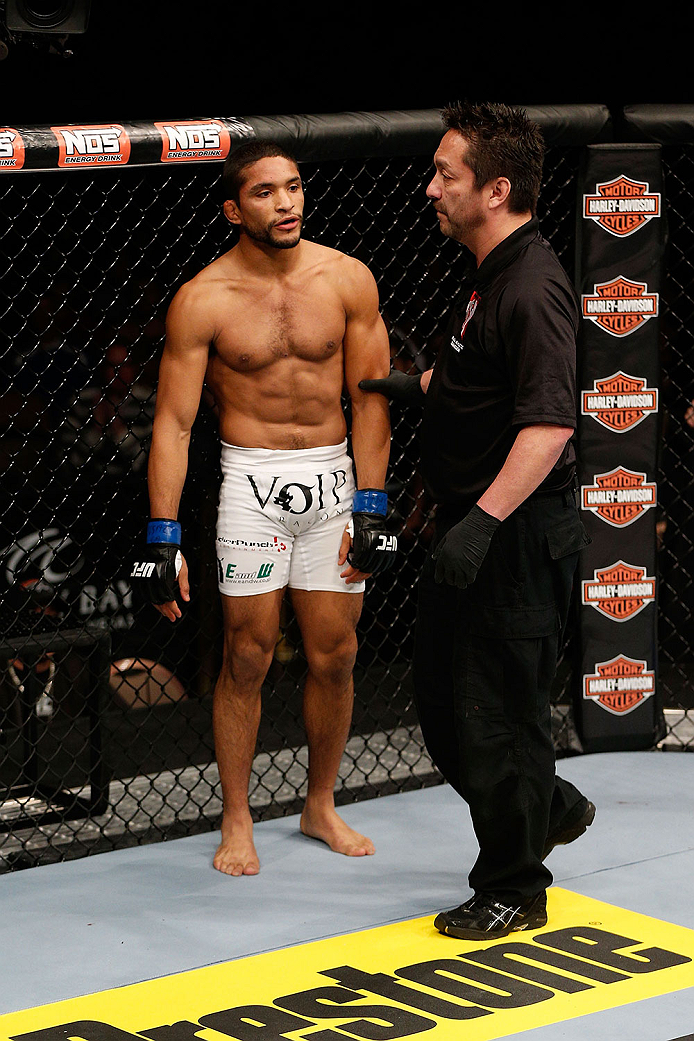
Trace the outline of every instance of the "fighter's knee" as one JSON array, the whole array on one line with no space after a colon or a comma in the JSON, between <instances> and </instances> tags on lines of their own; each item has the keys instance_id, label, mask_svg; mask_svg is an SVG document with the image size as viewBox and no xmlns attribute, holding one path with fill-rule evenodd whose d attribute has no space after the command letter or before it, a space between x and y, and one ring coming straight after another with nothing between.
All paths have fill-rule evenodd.
<instances>
[{"instance_id":1,"label":"fighter's knee","mask_svg":"<svg viewBox=\"0 0 694 1041\"><path fill-rule=\"evenodd\" d=\"M251 633L240 634L236 633L225 641L222 669L236 682L246 684L263 680L271 664L274 647L274 641L262 635L257 636Z\"/></svg>"},{"instance_id":2,"label":"fighter's knee","mask_svg":"<svg viewBox=\"0 0 694 1041\"><path fill-rule=\"evenodd\" d=\"M327 682L337 682L346 680L350 677L354 667L358 647L356 637L351 635L320 648L307 649L306 654L309 667L314 676L318 677Z\"/></svg>"}]
</instances>

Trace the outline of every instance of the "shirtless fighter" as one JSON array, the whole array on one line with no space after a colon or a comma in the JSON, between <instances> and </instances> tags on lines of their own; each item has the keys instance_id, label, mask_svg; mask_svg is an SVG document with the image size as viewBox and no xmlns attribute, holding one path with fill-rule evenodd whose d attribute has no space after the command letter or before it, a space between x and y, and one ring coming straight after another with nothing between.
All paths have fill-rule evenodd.
<instances>
[{"instance_id":1,"label":"shirtless fighter","mask_svg":"<svg viewBox=\"0 0 694 1041\"><path fill-rule=\"evenodd\" d=\"M182 615L175 596L190 600L187 565L180 553L181 531L176 518L187 469L189 439L205 379L218 405L223 479L217 523L218 580L223 602L224 656L213 704L215 745L223 793L221 840L213 866L228 875L257 874L259 867L248 802L248 788L261 710L261 686L273 658L284 591L289 587L308 663L303 706L309 753L308 790L300 826L305 835L325 841L332 850L355 857L374 853L372 841L349 828L336 812L333 791L351 722L356 635L366 578L391 564L397 541L387 533L385 481L390 439L388 407L383 396L361 392L358 381L389 374L389 347L374 278L360 261L302 238L303 189L296 161L277 145L253 142L231 152L223 173L224 215L239 231L239 242L177 291L168 312L166 342L161 361L148 474L151 514L145 550L132 572L160 613L173 622ZM347 449L347 423L340 403L344 385L352 402L351 442L357 481Z\"/></svg>"}]
</instances>

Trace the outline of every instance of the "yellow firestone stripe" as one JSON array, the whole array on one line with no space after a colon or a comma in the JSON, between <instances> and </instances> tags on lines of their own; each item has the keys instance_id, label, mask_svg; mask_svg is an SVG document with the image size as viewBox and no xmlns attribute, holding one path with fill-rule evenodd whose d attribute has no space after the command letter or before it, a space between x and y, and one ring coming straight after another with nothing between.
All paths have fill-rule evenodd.
<instances>
[{"instance_id":1,"label":"yellow firestone stripe","mask_svg":"<svg viewBox=\"0 0 694 1041\"><path fill-rule=\"evenodd\" d=\"M503 940L480 942L461 941L442 936L433 927L433 915L308 943L0 1016L0 1041L39 1030L46 1034L26 1041L80 1038L84 1041L119 1041L119 1031L134 1035L186 1021L172 1041L196 1034L204 1041L221 1041L229 1037L267 1041L277 1039L367 1037L376 1029L382 1038L425 1037L431 1041L486 1041L694 986L694 931L645 916L555 887L549 891L549 924L540 930L515 933ZM507 975L465 961L465 956L500 947L517 946L518 959L506 958ZM531 964L533 975L520 982L512 967ZM353 977L340 988L338 967L349 966ZM550 959L527 960L535 949ZM608 934L617 934L631 943L618 945ZM555 932L566 929L558 949ZM260 1006L244 1016L242 1006ZM370 986L367 974L381 974ZM473 970L472 978L465 976L465 965ZM683 998L694 1009L694 996ZM167 1041L166 1031L156 1041Z\"/></svg>"}]
</instances>

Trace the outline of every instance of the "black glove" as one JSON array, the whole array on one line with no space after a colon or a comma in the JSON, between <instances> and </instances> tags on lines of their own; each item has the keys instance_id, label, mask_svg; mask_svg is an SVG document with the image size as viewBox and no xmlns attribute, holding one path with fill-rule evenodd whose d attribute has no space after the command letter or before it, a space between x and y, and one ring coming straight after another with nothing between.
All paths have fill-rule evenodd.
<instances>
[{"instance_id":1,"label":"black glove","mask_svg":"<svg viewBox=\"0 0 694 1041\"><path fill-rule=\"evenodd\" d=\"M436 563L434 579L438 582L446 582L462 590L473 583L487 552L493 535L501 522L481 509L478 505L474 505L468 514L445 534L432 554Z\"/></svg>"},{"instance_id":2,"label":"black glove","mask_svg":"<svg viewBox=\"0 0 694 1041\"><path fill-rule=\"evenodd\" d=\"M352 567L367 574L378 574L391 566L394 562L397 550L397 536L389 533L385 524L387 509L387 495L384 491L376 489L361 489L354 495L352 523L353 529L352 545L347 555L347 560Z\"/></svg>"},{"instance_id":3,"label":"black glove","mask_svg":"<svg viewBox=\"0 0 694 1041\"><path fill-rule=\"evenodd\" d=\"M135 580L144 598L155 605L167 603L175 599L179 589L178 576L182 561L180 552L181 528L177 521L166 519L153 519L148 523L146 548L134 563L130 576L131 580Z\"/></svg>"},{"instance_id":4,"label":"black glove","mask_svg":"<svg viewBox=\"0 0 694 1041\"><path fill-rule=\"evenodd\" d=\"M421 374L409 375L394 368L386 378L361 380L358 385L360 389L365 391L382 393L391 400L395 400L412 405L424 405L425 395L421 385Z\"/></svg>"}]
</instances>

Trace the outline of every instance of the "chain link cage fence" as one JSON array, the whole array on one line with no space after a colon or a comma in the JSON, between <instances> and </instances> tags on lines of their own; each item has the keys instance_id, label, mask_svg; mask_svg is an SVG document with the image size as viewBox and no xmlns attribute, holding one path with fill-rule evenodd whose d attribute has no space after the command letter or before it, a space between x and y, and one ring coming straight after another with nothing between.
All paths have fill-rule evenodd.
<instances>
[{"instance_id":1,"label":"chain link cage fence","mask_svg":"<svg viewBox=\"0 0 694 1041\"><path fill-rule=\"evenodd\" d=\"M694 751L694 630L692 614L694 594L694 137L693 132L686 143L663 146L663 163L669 226L669 241L665 264L661 329L661 432L658 480L658 632L660 689L667 731L661 747Z\"/></svg>"},{"instance_id":2,"label":"chain link cage fence","mask_svg":"<svg viewBox=\"0 0 694 1041\"><path fill-rule=\"evenodd\" d=\"M192 436L189 471L180 512L193 595L175 627L134 596L127 576L148 515L146 470L166 309L178 287L233 244L229 225L220 213L219 163L20 173L0 180L4 249L3 345L0 350L3 490L0 524L1 649L0 688L0 871L215 829L219 824L222 802L212 736L212 695L221 656L221 612L216 583L214 527L219 482L219 444L213 404L204 393ZM394 364L410 372L430 367L462 269L459 246L442 237L425 193L434 147L423 154L334 158L313 155L301 162L307 205L304 235L363 260L376 276ZM338 804L434 784L441 780L425 752L413 707L410 668L417 579L431 533L432 511L418 477L418 415L395 405L388 489L402 548L400 566L370 581L360 625L353 724L335 791ZM692 148L667 155L672 234L663 358L670 395L663 435L661 517L661 664L666 708L674 713L664 745L686 748L692 656L690 597L693 567L690 497L694 476L692 322ZM306 788L307 754L301 716L301 694L306 665L290 603L285 603L275 655L263 689L263 709L249 795L255 820L297 812ZM539 214L542 228L572 276L579 141L549 146ZM570 625L554 688L555 741L559 756L579 752L570 705L573 629Z\"/></svg>"}]
</instances>

